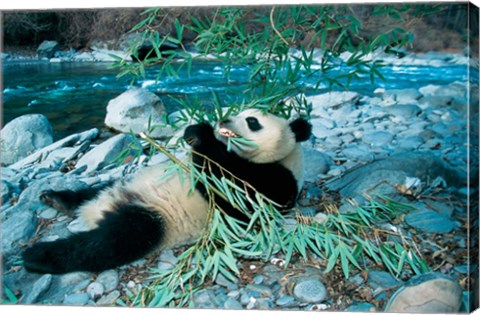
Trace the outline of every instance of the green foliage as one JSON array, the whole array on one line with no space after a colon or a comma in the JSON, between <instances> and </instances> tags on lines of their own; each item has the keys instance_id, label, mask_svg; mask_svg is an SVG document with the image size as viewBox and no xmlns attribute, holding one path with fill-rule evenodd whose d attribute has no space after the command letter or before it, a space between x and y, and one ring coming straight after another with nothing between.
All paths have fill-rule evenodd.
<instances>
[{"instance_id":1,"label":"green foliage","mask_svg":"<svg viewBox=\"0 0 480 315\"><path fill-rule=\"evenodd\" d=\"M174 23L175 34L160 35L160 31L153 26L156 19L163 11L159 9L149 9L144 12L145 18L132 29L140 35L130 48L129 54L138 57L138 48L144 43L151 43L152 47L142 62L134 63L118 58L114 66L120 69L119 76L130 75L133 83L138 77L145 77L146 68L152 66L159 67L157 81L164 76L177 76L178 71L185 66L189 70L194 62L211 56L223 64L225 79L229 83L232 68L236 65L248 66L249 75L246 87L241 93L243 99L242 104L248 104L255 107L260 106L273 113L288 117L294 111L308 115L309 109L306 103L299 95L306 92L312 93L319 89L322 84L347 89L353 80L367 76L372 80L383 79L380 71L382 64L370 58L370 53L380 50L394 53L396 49L406 46L413 41L413 35L400 27L395 27L375 36L365 37L364 25L350 6L286 6L272 7L266 15L265 10L260 10L255 14L244 8L211 8L214 12L202 19L191 16L191 25L183 25L176 19ZM373 9L374 18L393 17L401 17L414 10L411 5L394 6L390 5L379 5ZM193 44L199 53L192 53L184 48L183 38L186 31L196 34ZM345 52L350 54L343 71L334 74L332 70L338 68L338 57ZM181 49L173 50L160 50L163 44L178 45ZM234 85L226 94L239 94ZM281 101L290 96L295 102L286 103Z\"/></svg>"},{"instance_id":2,"label":"green foliage","mask_svg":"<svg viewBox=\"0 0 480 315\"><path fill-rule=\"evenodd\" d=\"M145 18L133 29L142 33L141 39L131 47L130 54L135 55L139 46L145 41L152 42L152 48L144 61L134 64L118 58L116 66L121 68L119 76L132 75L132 82L140 76L145 76L145 67L156 66L160 69L157 80L165 76L175 76L182 67L190 68L193 62L212 56L223 64L225 79L229 82L232 69L237 65L247 66L249 72L248 81L241 93L243 97L241 101L228 104L216 94L212 94L211 106L202 105L194 98L176 99L181 110L172 125L181 126L192 121L215 121L248 107L254 107L288 118L295 112L308 117L311 109L304 96L307 92L315 92L325 83L347 89L353 80L363 77L370 77L371 81L381 78L381 63L370 58L370 54L378 50L393 51L412 42L413 38L407 31L396 27L376 36L364 37L362 23L348 6L291 6L273 7L264 15L261 10L252 19L243 8L214 8L214 14L203 19L192 17L192 25L184 25L175 20L176 34L161 36L152 24L160 10L152 8L145 12ZM192 302L191 295L205 283L221 274L232 281L240 271L238 266L240 258L269 259L273 254L283 253L287 267L293 256L298 254L303 260L316 259L324 261L327 273L339 265L346 278L353 269L362 269L371 264L382 265L395 276L400 276L406 269L417 274L428 269L412 240L397 232L378 228L378 223L392 222L408 207L385 198L371 199L369 206L357 207L356 213L339 213L334 206L327 207L325 218L321 221L295 215L296 224L289 226L275 204L239 178L235 183L225 177L208 176L191 165L179 161L164 148L143 134L145 140L173 161L165 176L176 174L183 180L189 178L191 183L201 182L207 189L211 210L208 217L208 223L199 240L180 255L177 265L170 271L154 270L153 283L131 302L135 305L162 306L183 306ZM410 5L400 6L380 5L374 11L376 18L398 18L411 9ZM251 219L247 224L225 215L214 201L214 197L224 199ZM193 43L199 52L195 54L184 49L182 42L185 31L194 32L197 36ZM340 73L332 71L338 67L338 58L343 52L349 56ZM177 44L182 49L163 51L159 48L166 43ZM230 138L236 145L253 145L244 139ZM234 85L226 94L239 93Z\"/></svg>"},{"instance_id":3,"label":"green foliage","mask_svg":"<svg viewBox=\"0 0 480 315\"><path fill-rule=\"evenodd\" d=\"M2 304L16 304L18 303L18 299L15 295L8 287L4 286L3 289L3 293L5 296L6 297L2 297Z\"/></svg>"},{"instance_id":4,"label":"green foliage","mask_svg":"<svg viewBox=\"0 0 480 315\"><path fill-rule=\"evenodd\" d=\"M293 255L300 255L304 260L317 259L326 261L326 273L339 264L345 276L349 277L352 269L362 269L370 263L382 265L398 278L405 270L411 270L417 274L428 270L413 241L399 232L377 228L378 224L391 222L411 207L386 198L370 199L368 206L358 207L354 213L341 213L333 206L326 207L326 216L321 220L295 215L296 223L292 225L286 224L286 216L280 213L276 204L258 192L246 182L242 181L213 161L204 156L210 168L213 164L229 176L219 178L199 171L190 163L180 162L161 146L143 134L144 139L174 161L165 176L176 174L181 178L190 178L191 183L202 183L207 189L210 208L206 227L200 239L180 255L174 268L168 271L153 269L153 284L139 295L132 303L136 305L161 306L184 306L192 302L191 295L199 289L209 279L215 279L219 273L233 281L240 271L238 267L239 259L243 258L267 260L277 253L285 254L285 265L288 266ZM225 215L214 201L214 197L219 197L227 201L251 219L247 224ZM236 179L236 183L228 179L231 175Z\"/></svg>"}]
</instances>

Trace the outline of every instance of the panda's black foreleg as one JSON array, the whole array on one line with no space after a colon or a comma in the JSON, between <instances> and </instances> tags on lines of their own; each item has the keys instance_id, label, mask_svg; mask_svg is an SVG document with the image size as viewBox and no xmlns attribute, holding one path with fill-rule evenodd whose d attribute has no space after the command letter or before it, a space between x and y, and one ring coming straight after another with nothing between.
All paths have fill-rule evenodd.
<instances>
[{"instance_id":1,"label":"panda's black foreleg","mask_svg":"<svg viewBox=\"0 0 480 315\"><path fill-rule=\"evenodd\" d=\"M132 262L145 256L160 244L164 235L164 223L161 217L149 210L137 205L123 205L113 212L107 212L103 220L99 222L98 227L92 230L75 234L67 238L51 242L38 243L24 251L22 256L25 268L32 272L58 274L76 271L85 271L96 272L106 270Z\"/></svg>"},{"instance_id":2,"label":"panda's black foreleg","mask_svg":"<svg viewBox=\"0 0 480 315\"><path fill-rule=\"evenodd\" d=\"M68 216L74 216L74 210L78 208L81 204L96 197L101 190L111 185L113 183L109 183L99 186L95 187L91 187L75 191L71 190L63 190L59 191L49 190L45 190L41 192L39 197L41 202L59 211Z\"/></svg>"}]
</instances>

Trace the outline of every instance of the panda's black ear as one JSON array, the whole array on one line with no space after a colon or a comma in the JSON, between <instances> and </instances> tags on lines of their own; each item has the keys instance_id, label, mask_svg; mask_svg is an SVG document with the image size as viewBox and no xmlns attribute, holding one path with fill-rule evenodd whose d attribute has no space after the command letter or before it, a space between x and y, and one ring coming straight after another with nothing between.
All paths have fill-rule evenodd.
<instances>
[{"instance_id":1,"label":"panda's black ear","mask_svg":"<svg viewBox=\"0 0 480 315\"><path fill-rule=\"evenodd\" d=\"M311 137L312 129L312 125L306 120L302 118L297 118L290 123L290 127L294 134L297 142L302 142L306 141Z\"/></svg>"}]
</instances>

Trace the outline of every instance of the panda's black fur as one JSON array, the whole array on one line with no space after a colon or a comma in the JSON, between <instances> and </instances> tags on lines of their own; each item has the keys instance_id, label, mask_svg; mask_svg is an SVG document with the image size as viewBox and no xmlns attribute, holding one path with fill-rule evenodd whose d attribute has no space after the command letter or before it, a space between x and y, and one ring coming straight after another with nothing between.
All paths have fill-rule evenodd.
<instances>
[{"instance_id":1,"label":"panda's black fur","mask_svg":"<svg viewBox=\"0 0 480 315\"><path fill-rule=\"evenodd\" d=\"M59 274L75 271L101 271L129 263L143 257L154 250L191 243L199 236L204 226L208 205L205 186L197 183L193 195L186 197L189 187L183 187L176 177L163 182L154 181L163 173L159 166L153 166L140 173L130 182L94 189L90 188L79 191L43 191L40 197L43 202L69 215L76 214L84 220L90 229L56 241L37 243L23 251L24 267L32 272ZM224 173L212 163L208 168L202 156L206 156L249 184L285 209L293 207L303 180L303 168L300 142L308 140L311 133L311 125L301 117L291 122L256 110L247 110L234 117L219 123L216 129L205 123L190 126L185 130L184 139L191 145L193 162L200 171L235 181L234 177ZM257 143L258 147L250 151L234 147L233 151L227 151L226 138L217 131L221 128L226 128ZM247 217L223 199L216 197L215 202L229 215L243 220Z\"/></svg>"}]
</instances>

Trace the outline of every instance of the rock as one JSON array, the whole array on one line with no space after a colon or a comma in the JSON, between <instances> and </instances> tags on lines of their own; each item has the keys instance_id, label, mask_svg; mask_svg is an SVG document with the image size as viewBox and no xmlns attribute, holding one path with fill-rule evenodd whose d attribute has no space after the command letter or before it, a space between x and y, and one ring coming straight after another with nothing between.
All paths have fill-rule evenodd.
<instances>
[{"instance_id":1,"label":"rock","mask_svg":"<svg viewBox=\"0 0 480 315\"><path fill-rule=\"evenodd\" d=\"M294 305L296 301L295 301L294 297L293 297L289 295L284 295L275 301L276 305L283 307L287 307L292 306Z\"/></svg>"},{"instance_id":2,"label":"rock","mask_svg":"<svg viewBox=\"0 0 480 315\"><path fill-rule=\"evenodd\" d=\"M63 304L68 305L79 305L81 306L87 304L90 298L88 294L86 293L75 293L65 297Z\"/></svg>"},{"instance_id":3,"label":"rock","mask_svg":"<svg viewBox=\"0 0 480 315\"><path fill-rule=\"evenodd\" d=\"M422 97L422 94L416 89L413 88L409 89L393 89L385 91L382 95L382 99L385 101L389 101L389 100L393 102L403 104L414 103Z\"/></svg>"},{"instance_id":4,"label":"rock","mask_svg":"<svg viewBox=\"0 0 480 315\"><path fill-rule=\"evenodd\" d=\"M102 284L104 288L107 293L113 290L118 286L119 280L119 276L116 270L108 270L99 274L96 280L98 283Z\"/></svg>"},{"instance_id":5,"label":"rock","mask_svg":"<svg viewBox=\"0 0 480 315\"><path fill-rule=\"evenodd\" d=\"M369 162L373 160L374 156L372 152L371 152L365 144L364 146L352 144L353 145L347 145L345 149L342 150L342 154L349 160L364 162Z\"/></svg>"},{"instance_id":6,"label":"rock","mask_svg":"<svg viewBox=\"0 0 480 315\"><path fill-rule=\"evenodd\" d=\"M103 296L96 302L96 305L106 306L111 305L109 306L113 306L115 305L117 300L120 296L120 292L117 290L113 291L108 294L109 295Z\"/></svg>"},{"instance_id":7,"label":"rock","mask_svg":"<svg viewBox=\"0 0 480 315\"><path fill-rule=\"evenodd\" d=\"M334 91L318 95L310 96L306 98L307 102L312 103L312 111L311 113L312 117L322 117L322 114L318 112L317 107L322 108L332 108L339 107L346 104L355 104L360 99L360 95L355 92L345 92Z\"/></svg>"},{"instance_id":8,"label":"rock","mask_svg":"<svg viewBox=\"0 0 480 315\"><path fill-rule=\"evenodd\" d=\"M390 195L396 193L396 189L392 185L405 183L406 177L415 177L425 182L429 179L435 178L440 176L445 179L449 186L454 186L458 187L466 182L466 175L459 170L454 169L442 160L433 154L420 152L408 152L393 155L389 157L371 162L371 163L352 169L346 171L341 178L335 178L326 183L328 189L338 191L344 198L354 198L365 193L372 195L378 194L383 195Z\"/></svg>"},{"instance_id":9,"label":"rock","mask_svg":"<svg viewBox=\"0 0 480 315\"><path fill-rule=\"evenodd\" d=\"M130 135L124 134L120 134L111 138L97 146L82 157L78 161L76 165L76 169L81 169L82 167L86 167L84 172L88 174L89 173L100 169L110 164L114 163L121 153L125 150L130 150L130 154L134 155L136 153L134 149L130 149L130 144L137 140Z\"/></svg>"},{"instance_id":10,"label":"rock","mask_svg":"<svg viewBox=\"0 0 480 315\"><path fill-rule=\"evenodd\" d=\"M455 228L455 223L446 216L431 210L421 210L410 213L405 217L405 221L411 226L419 230L424 232L435 233L447 233L451 231Z\"/></svg>"},{"instance_id":11,"label":"rock","mask_svg":"<svg viewBox=\"0 0 480 315\"><path fill-rule=\"evenodd\" d=\"M97 282L93 282L89 284L86 290L86 291L89 295L91 299L96 300L101 297L104 293L105 291L104 287L101 283Z\"/></svg>"},{"instance_id":12,"label":"rock","mask_svg":"<svg viewBox=\"0 0 480 315\"><path fill-rule=\"evenodd\" d=\"M467 92L468 90L466 82L459 82L457 81L445 86L433 85L428 85L420 88L419 90L423 95L428 96L447 96L455 98L466 98Z\"/></svg>"},{"instance_id":13,"label":"rock","mask_svg":"<svg viewBox=\"0 0 480 315\"><path fill-rule=\"evenodd\" d=\"M33 304L37 302L38 302L38 298L48 290L52 282L52 275L48 274L44 274L46 275L41 276L33 285L31 290L29 291L28 292L22 301L22 303L27 304Z\"/></svg>"},{"instance_id":14,"label":"rock","mask_svg":"<svg viewBox=\"0 0 480 315\"><path fill-rule=\"evenodd\" d=\"M8 166L13 169L18 170L26 167L30 165L38 162L47 159L50 153L62 148L74 146L83 147L87 145L93 139L97 137L99 132L97 128L94 128L89 130L82 133L71 135L39 150L14 164Z\"/></svg>"},{"instance_id":15,"label":"rock","mask_svg":"<svg viewBox=\"0 0 480 315\"><path fill-rule=\"evenodd\" d=\"M373 131L371 132L365 133L362 139L364 143L376 147L382 147L387 145L391 143L394 137L390 132L386 131Z\"/></svg>"},{"instance_id":16,"label":"rock","mask_svg":"<svg viewBox=\"0 0 480 315\"><path fill-rule=\"evenodd\" d=\"M396 287L397 286L401 284L401 282L394 278L390 273L383 271L370 271L368 274L368 282L372 287L377 288L383 288L383 289Z\"/></svg>"},{"instance_id":17,"label":"rock","mask_svg":"<svg viewBox=\"0 0 480 315\"><path fill-rule=\"evenodd\" d=\"M56 52L60 50L60 46L58 42L56 41L48 41L46 40L41 43L37 49L37 53L38 57L43 58L50 58L54 57L55 53Z\"/></svg>"},{"instance_id":18,"label":"rock","mask_svg":"<svg viewBox=\"0 0 480 315\"><path fill-rule=\"evenodd\" d=\"M315 180L319 174L325 174L329 171L330 167L333 163L332 158L326 154L314 149L309 148L304 146L303 148L304 160L304 180L311 181Z\"/></svg>"},{"instance_id":19,"label":"rock","mask_svg":"<svg viewBox=\"0 0 480 315\"><path fill-rule=\"evenodd\" d=\"M161 138L173 135L172 128L164 126L164 116L166 113L164 106L160 98L156 95L144 89L138 88L131 88L116 98L112 99L107 106L107 113L105 119L105 124L109 127L122 132L128 133L132 131L136 133L144 132L155 138ZM149 121L150 127L159 126L149 133Z\"/></svg>"},{"instance_id":20,"label":"rock","mask_svg":"<svg viewBox=\"0 0 480 315\"><path fill-rule=\"evenodd\" d=\"M2 144L1 148L2 154L2 164L8 165L18 161L35 151L48 145L53 142L53 130L48 120L44 115L38 114L27 114L19 117L11 121L4 126L1 131L2 137Z\"/></svg>"},{"instance_id":21,"label":"rock","mask_svg":"<svg viewBox=\"0 0 480 315\"><path fill-rule=\"evenodd\" d=\"M327 299L327 292L325 286L319 280L315 279L304 279L297 282L293 291L294 296L301 301L307 303L319 303Z\"/></svg>"},{"instance_id":22,"label":"rock","mask_svg":"<svg viewBox=\"0 0 480 315\"><path fill-rule=\"evenodd\" d=\"M18 246L20 242L25 242L32 237L35 232L38 219L37 218L34 211L23 205L18 204L14 206L9 216L6 220L2 220L2 254L5 255L10 253Z\"/></svg>"},{"instance_id":23,"label":"rock","mask_svg":"<svg viewBox=\"0 0 480 315\"><path fill-rule=\"evenodd\" d=\"M340 133L340 131L336 129L330 129L324 126L320 120L316 118L312 118L310 122L312 125L312 132L313 136L319 139L324 139L331 136L338 136Z\"/></svg>"},{"instance_id":24,"label":"rock","mask_svg":"<svg viewBox=\"0 0 480 315\"><path fill-rule=\"evenodd\" d=\"M178 261L177 257L174 255L173 250L169 249L167 249L162 251L158 259L159 261L157 265L158 269L163 270L170 270L174 268Z\"/></svg>"},{"instance_id":25,"label":"rock","mask_svg":"<svg viewBox=\"0 0 480 315\"><path fill-rule=\"evenodd\" d=\"M5 180L1 180L0 183L1 194L0 201L2 205L6 204L13 196L18 194L19 192L19 188L11 183ZM2 177L4 173L2 171Z\"/></svg>"},{"instance_id":26,"label":"rock","mask_svg":"<svg viewBox=\"0 0 480 315\"><path fill-rule=\"evenodd\" d=\"M411 151L415 150L421 146L425 142L423 137L419 136L411 136L407 137L403 137L399 139L397 137L397 148L401 151Z\"/></svg>"},{"instance_id":27,"label":"rock","mask_svg":"<svg viewBox=\"0 0 480 315\"><path fill-rule=\"evenodd\" d=\"M271 289L269 286L258 284L248 284L246 287L247 289L251 291L252 295L255 295L252 293L257 292L257 294L258 292L257 297L269 297L273 294Z\"/></svg>"},{"instance_id":28,"label":"rock","mask_svg":"<svg viewBox=\"0 0 480 315\"><path fill-rule=\"evenodd\" d=\"M226 288L230 291L238 289L238 285L235 283L225 278L222 274L218 273L215 280L215 283L221 286Z\"/></svg>"},{"instance_id":29,"label":"rock","mask_svg":"<svg viewBox=\"0 0 480 315\"><path fill-rule=\"evenodd\" d=\"M227 309L243 309L241 303L234 299L230 297L225 301L224 306L224 308Z\"/></svg>"},{"instance_id":30,"label":"rock","mask_svg":"<svg viewBox=\"0 0 480 315\"><path fill-rule=\"evenodd\" d=\"M362 303L355 303L349 306L345 309L345 311L350 312L375 312L376 310L375 306L369 303L364 302Z\"/></svg>"},{"instance_id":31,"label":"rock","mask_svg":"<svg viewBox=\"0 0 480 315\"><path fill-rule=\"evenodd\" d=\"M418 103L419 107L423 109L432 108L441 108L446 107L452 104L454 100L454 98L450 96L438 95L427 95L420 99Z\"/></svg>"},{"instance_id":32,"label":"rock","mask_svg":"<svg viewBox=\"0 0 480 315\"><path fill-rule=\"evenodd\" d=\"M392 115L397 117L401 117L407 119L409 118L418 116L421 112L422 110L419 106L415 105L408 104L404 105L400 104L398 104L389 106L383 108L384 111Z\"/></svg>"},{"instance_id":33,"label":"rock","mask_svg":"<svg viewBox=\"0 0 480 315\"><path fill-rule=\"evenodd\" d=\"M450 278L440 273L428 273L411 278L407 283L393 294L385 308L385 312L394 313L458 313L462 304L462 289L458 283Z\"/></svg>"}]
</instances>

